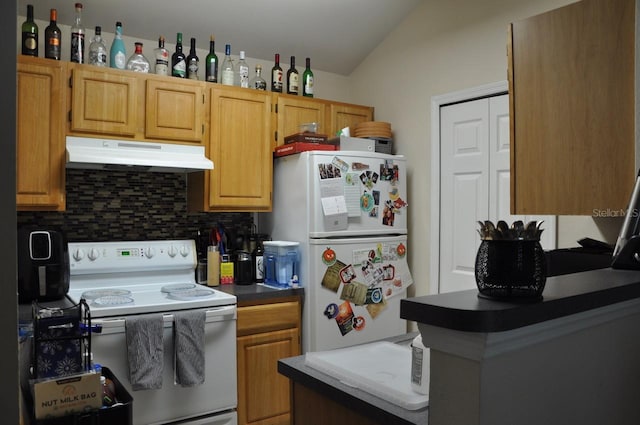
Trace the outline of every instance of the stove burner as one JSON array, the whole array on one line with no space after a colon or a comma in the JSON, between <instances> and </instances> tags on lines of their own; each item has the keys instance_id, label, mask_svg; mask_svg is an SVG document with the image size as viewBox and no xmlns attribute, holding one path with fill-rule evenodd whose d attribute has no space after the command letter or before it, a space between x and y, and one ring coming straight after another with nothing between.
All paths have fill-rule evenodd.
<instances>
[{"instance_id":1,"label":"stove burner","mask_svg":"<svg viewBox=\"0 0 640 425\"><path fill-rule=\"evenodd\" d=\"M131 294L131 291L123 289L98 289L86 291L82 293L81 297L87 300L93 300L104 297L115 296L127 296Z\"/></svg>"},{"instance_id":2,"label":"stove burner","mask_svg":"<svg viewBox=\"0 0 640 425\"><path fill-rule=\"evenodd\" d=\"M168 298L179 300L188 301L215 297L215 292L214 290L202 288L203 289L189 289L185 290L173 291L168 293Z\"/></svg>"},{"instance_id":3,"label":"stove burner","mask_svg":"<svg viewBox=\"0 0 640 425\"><path fill-rule=\"evenodd\" d=\"M127 296L121 295L106 295L101 297L100 297L93 300L93 304L94 304L106 307L111 306L116 306L128 304L133 303L133 298Z\"/></svg>"},{"instance_id":4,"label":"stove burner","mask_svg":"<svg viewBox=\"0 0 640 425\"><path fill-rule=\"evenodd\" d=\"M172 284L166 285L161 288L161 292L168 293L170 293L176 291L189 290L194 289L196 288L196 284L192 283L179 283L177 284Z\"/></svg>"}]
</instances>

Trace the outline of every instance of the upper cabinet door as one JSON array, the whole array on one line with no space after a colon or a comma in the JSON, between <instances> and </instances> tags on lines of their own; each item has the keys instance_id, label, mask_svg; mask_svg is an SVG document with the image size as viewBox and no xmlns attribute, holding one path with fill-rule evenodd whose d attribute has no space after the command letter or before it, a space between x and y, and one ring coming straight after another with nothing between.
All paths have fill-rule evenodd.
<instances>
[{"instance_id":1,"label":"upper cabinet door","mask_svg":"<svg viewBox=\"0 0 640 425\"><path fill-rule=\"evenodd\" d=\"M306 123L315 122L318 124L317 133L324 134L328 131L328 124L326 120L326 102L314 99L284 95L277 95L277 136L276 145L282 145L286 136L300 132L300 125Z\"/></svg>"},{"instance_id":2,"label":"upper cabinet door","mask_svg":"<svg viewBox=\"0 0 640 425\"><path fill-rule=\"evenodd\" d=\"M77 66L72 71L72 90L71 131L85 132L118 136L132 136L136 135L137 115L138 80L135 74L125 71L117 72L116 71L106 72L101 69L94 70L87 66Z\"/></svg>"},{"instance_id":3,"label":"upper cabinet door","mask_svg":"<svg viewBox=\"0 0 640 425\"><path fill-rule=\"evenodd\" d=\"M330 103L330 118L329 137L333 137L339 131L346 127L350 127L352 135L356 125L362 122L373 121L374 109L373 107L336 103Z\"/></svg>"},{"instance_id":4,"label":"upper cabinet door","mask_svg":"<svg viewBox=\"0 0 640 425\"><path fill-rule=\"evenodd\" d=\"M203 142L205 113L205 91L202 83L190 84L174 78L165 80L155 79L148 79L146 83L146 114L145 137L153 139L186 141L199 143Z\"/></svg>"},{"instance_id":5,"label":"upper cabinet door","mask_svg":"<svg viewBox=\"0 0 640 425\"><path fill-rule=\"evenodd\" d=\"M65 192L64 188L65 164L64 114L66 97L65 86L65 73L64 64L58 61L20 57L17 66L17 100L16 104L17 118L17 141L16 148L17 160L16 191L17 210L55 210L60 211L65 209Z\"/></svg>"},{"instance_id":6,"label":"upper cabinet door","mask_svg":"<svg viewBox=\"0 0 640 425\"><path fill-rule=\"evenodd\" d=\"M271 209L272 171L273 164L271 142L271 97L269 92L216 85L211 91L211 112L209 154L215 168L209 172L209 209L227 211L267 211Z\"/></svg>"},{"instance_id":7,"label":"upper cabinet door","mask_svg":"<svg viewBox=\"0 0 640 425\"><path fill-rule=\"evenodd\" d=\"M511 115L511 212L518 214L599 215L608 209L620 210L626 207L637 173L635 158L634 112L635 92L634 78L635 38L635 0L585 0L511 24L508 49L510 109Z\"/></svg>"}]
</instances>

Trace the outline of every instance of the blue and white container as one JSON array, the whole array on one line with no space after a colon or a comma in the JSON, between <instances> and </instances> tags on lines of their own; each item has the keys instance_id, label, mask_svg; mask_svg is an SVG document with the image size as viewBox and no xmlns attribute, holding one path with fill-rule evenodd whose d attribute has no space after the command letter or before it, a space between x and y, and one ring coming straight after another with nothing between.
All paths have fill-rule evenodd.
<instances>
[{"instance_id":1,"label":"blue and white container","mask_svg":"<svg viewBox=\"0 0 640 425\"><path fill-rule=\"evenodd\" d=\"M299 286L299 279L300 271L299 267L300 261L299 242L285 241L264 241L264 264L265 284L282 288L296 287Z\"/></svg>"}]
</instances>

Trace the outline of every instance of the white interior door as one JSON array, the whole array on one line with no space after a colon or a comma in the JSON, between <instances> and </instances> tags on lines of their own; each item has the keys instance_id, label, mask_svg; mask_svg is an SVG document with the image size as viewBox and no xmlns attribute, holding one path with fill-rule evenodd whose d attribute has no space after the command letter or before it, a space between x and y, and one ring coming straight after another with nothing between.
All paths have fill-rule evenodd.
<instances>
[{"instance_id":1,"label":"white interior door","mask_svg":"<svg viewBox=\"0 0 640 425\"><path fill-rule=\"evenodd\" d=\"M475 287L474 265L479 242L477 231L477 220L486 221L489 207L489 118L488 98L441 107L441 193L440 260L440 273L439 292L444 292L469 289L471 282Z\"/></svg>"},{"instance_id":2,"label":"white interior door","mask_svg":"<svg viewBox=\"0 0 640 425\"><path fill-rule=\"evenodd\" d=\"M556 216L515 216L510 214L510 143L508 95L504 94L440 107L440 207L439 292L448 292L475 288L475 258L480 241L477 221L491 220L495 222L503 220L510 224L516 220L545 220L541 243L544 249L555 249Z\"/></svg>"}]
</instances>

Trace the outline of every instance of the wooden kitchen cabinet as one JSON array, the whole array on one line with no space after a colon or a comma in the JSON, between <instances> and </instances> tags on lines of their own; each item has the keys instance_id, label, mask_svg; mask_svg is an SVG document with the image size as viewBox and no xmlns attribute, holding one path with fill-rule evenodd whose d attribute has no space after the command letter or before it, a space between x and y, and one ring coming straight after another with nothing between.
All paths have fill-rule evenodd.
<instances>
[{"instance_id":1,"label":"wooden kitchen cabinet","mask_svg":"<svg viewBox=\"0 0 640 425\"><path fill-rule=\"evenodd\" d=\"M151 139L172 140L192 142L199 144L203 141L206 103L204 83L197 83L173 79L161 78L151 78L146 81L146 105L145 137Z\"/></svg>"},{"instance_id":2,"label":"wooden kitchen cabinet","mask_svg":"<svg viewBox=\"0 0 640 425\"><path fill-rule=\"evenodd\" d=\"M334 102L329 102L328 107L329 110L328 115L329 120L328 131L328 135L330 138L335 136L340 130L346 127L350 127L352 136L356 125L362 122L372 121L374 118L374 107Z\"/></svg>"},{"instance_id":3,"label":"wooden kitchen cabinet","mask_svg":"<svg viewBox=\"0 0 640 425\"><path fill-rule=\"evenodd\" d=\"M289 380L277 372L277 363L278 359L299 355L301 351L300 335L301 315L300 298L290 297L266 304L243 306L239 304L237 316L238 415L238 425L289 425L291 421L291 392Z\"/></svg>"},{"instance_id":4,"label":"wooden kitchen cabinet","mask_svg":"<svg viewBox=\"0 0 640 425\"><path fill-rule=\"evenodd\" d=\"M206 147L208 156L214 162L214 170L197 173L193 173L188 176L188 204L190 210L201 211L269 211L271 207L272 179L271 108L271 97L269 92L217 85L210 89L210 138Z\"/></svg>"},{"instance_id":5,"label":"wooden kitchen cabinet","mask_svg":"<svg viewBox=\"0 0 640 425\"><path fill-rule=\"evenodd\" d=\"M276 128L275 146L282 145L286 136L300 132L300 124L315 122L318 124L317 133L322 134L327 134L328 129L326 117L326 102L322 100L291 95L274 95L276 107L275 110L276 114L275 118L277 123Z\"/></svg>"},{"instance_id":6,"label":"wooden kitchen cabinet","mask_svg":"<svg viewBox=\"0 0 640 425\"><path fill-rule=\"evenodd\" d=\"M100 135L134 137L138 132L138 100L140 95L138 87L142 83L137 75L132 72L113 70L107 70L86 65L77 65L71 69L71 97L70 128L71 132L90 133Z\"/></svg>"},{"instance_id":7,"label":"wooden kitchen cabinet","mask_svg":"<svg viewBox=\"0 0 640 425\"><path fill-rule=\"evenodd\" d=\"M142 141L164 141L203 144L206 118L206 89L205 83L111 69L98 68L77 64L72 66L70 81L71 89L70 134L79 135L121 137Z\"/></svg>"},{"instance_id":8,"label":"wooden kitchen cabinet","mask_svg":"<svg viewBox=\"0 0 640 425\"><path fill-rule=\"evenodd\" d=\"M65 94L65 81L66 64L56 61L19 56L17 60L17 88L16 93L17 131L16 152L17 156L16 183L16 201L18 210L46 210L61 211L65 209L65 137L64 132Z\"/></svg>"},{"instance_id":9,"label":"wooden kitchen cabinet","mask_svg":"<svg viewBox=\"0 0 640 425\"><path fill-rule=\"evenodd\" d=\"M508 68L511 124L511 212L515 214L543 214L604 216L608 210L620 211L626 208L637 173L634 118L635 102L634 66L636 25L635 0L583 0L549 12L510 24L508 43Z\"/></svg>"}]
</instances>

